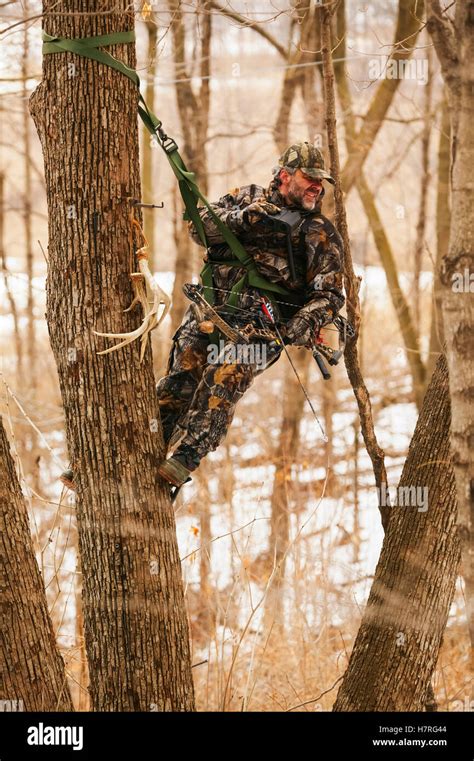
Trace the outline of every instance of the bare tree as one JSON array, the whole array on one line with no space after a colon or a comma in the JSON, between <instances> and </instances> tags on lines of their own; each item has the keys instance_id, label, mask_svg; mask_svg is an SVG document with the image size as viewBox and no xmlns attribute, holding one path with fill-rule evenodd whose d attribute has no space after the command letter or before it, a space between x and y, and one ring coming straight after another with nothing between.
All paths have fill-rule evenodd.
<instances>
[{"instance_id":1,"label":"bare tree","mask_svg":"<svg viewBox=\"0 0 474 761\"><path fill-rule=\"evenodd\" d=\"M433 83L433 74L430 50L428 50L427 65L427 81L424 94L423 116L424 124L421 142L421 163L420 186L420 196L414 256L413 297L415 305L415 320L419 334L421 327L421 313L420 282L425 244L427 217L427 203L430 178L429 151L432 125L431 106Z\"/></svg>"},{"instance_id":2,"label":"bare tree","mask_svg":"<svg viewBox=\"0 0 474 761\"><path fill-rule=\"evenodd\" d=\"M2 665L0 672L0 700L11 702L11 710L44 711L74 711L67 681L63 660L58 650L51 620L48 611L44 585L35 556L30 531L26 505L21 490L3 423L0 416L0 582L2 597L0 652Z\"/></svg>"},{"instance_id":3,"label":"bare tree","mask_svg":"<svg viewBox=\"0 0 474 761\"><path fill-rule=\"evenodd\" d=\"M441 355L425 397L397 491L398 504L392 507L390 520L369 598L346 672L334 706L334 711L423 711L429 693L431 676L436 665L451 602L453 598L459 563L459 543L456 533L456 493L449 441L450 408L446 359ZM415 499L402 500L400 495L415 495ZM416 494L421 497L417 504Z\"/></svg>"},{"instance_id":4,"label":"bare tree","mask_svg":"<svg viewBox=\"0 0 474 761\"><path fill-rule=\"evenodd\" d=\"M18 388L23 378L23 346L21 338L19 315L16 302L10 280L10 274L7 265L7 258L5 248L5 235L4 237L6 214L5 191L5 176L3 172L0 172L0 264L2 271L10 312L12 316L14 328L14 339L16 354L16 375Z\"/></svg>"},{"instance_id":5,"label":"bare tree","mask_svg":"<svg viewBox=\"0 0 474 761\"><path fill-rule=\"evenodd\" d=\"M452 149L451 190L451 224L448 250L442 261L441 272L443 316L452 410L451 441L458 502L458 526L461 543L463 574L465 582L467 613L471 644L471 662L474 666L474 528L473 524L474 500L474 406L472 402L474 391L474 300L472 296L474 263L474 238L472 228L472 211L474 207L474 187L472 181L472 168L474 161L474 72L472 64L474 57L474 0L455 3L454 18L449 18L441 9L439 0L429 0L427 8L427 23L441 66L450 104Z\"/></svg>"},{"instance_id":6,"label":"bare tree","mask_svg":"<svg viewBox=\"0 0 474 761\"><path fill-rule=\"evenodd\" d=\"M427 377L430 378L434 369L439 354L443 351L444 339L444 334L442 314L442 289L440 277L440 270L443 258L448 251L450 228L450 190L449 186L450 170L450 120L449 107L446 95L444 95L441 110L441 115L439 131L436 200L436 255L434 265L432 299L432 308L430 332L429 353L427 365Z\"/></svg>"},{"instance_id":7,"label":"bare tree","mask_svg":"<svg viewBox=\"0 0 474 761\"><path fill-rule=\"evenodd\" d=\"M208 0L200 0L196 10L196 16L200 37L200 57L199 74L201 81L199 91L194 93L189 77L193 66L193 61L186 58L186 29L180 0L169 0L173 46L174 68L176 80L176 96L183 137L182 153L188 167L195 173L197 181L204 195L208 193L208 173L206 152L205 148L209 124L210 97L211 49L212 26ZM172 324L171 329L173 333L179 325L187 305L182 289L183 284L193 276L195 264L192 254L193 246L189 239L186 223L180 220L181 230L177 237L178 244L172 300L173 306L171 316Z\"/></svg>"},{"instance_id":8,"label":"bare tree","mask_svg":"<svg viewBox=\"0 0 474 761\"><path fill-rule=\"evenodd\" d=\"M49 265L47 287L47 318L65 412L67 441L77 489L77 517L83 579L84 621L93 710L192 710L194 705L187 623L173 513L164 484L155 475L164 450L149 347L141 364L136 343L104 357L96 354L105 344L94 336L93 330L125 332L135 329L141 317L134 312L123 314L132 300L130 269L137 270L135 247L140 245L129 199L140 199L136 89L131 81L111 68L72 53L44 55L42 82L31 97L31 109L41 140L45 164L49 219ZM105 2L99 14L94 0L72 2L44 0L44 31L54 37L73 39L133 30L133 14L127 0ZM136 65L134 44L112 45L111 52L130 67Z\"/></svg>"}]
</instances>

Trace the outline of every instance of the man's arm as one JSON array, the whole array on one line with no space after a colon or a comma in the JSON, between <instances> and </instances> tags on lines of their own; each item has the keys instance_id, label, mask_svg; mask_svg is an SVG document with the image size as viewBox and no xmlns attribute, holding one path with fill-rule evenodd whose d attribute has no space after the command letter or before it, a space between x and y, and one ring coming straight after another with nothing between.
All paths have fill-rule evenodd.
<instances>
[{"instance_id":1,"label":"man's arm","mask_svg":"<svg viewBox=\"0 0 474 761\"><path fill-rule=\"evenodd\" d=\"M264 220L267 214L277 213L280 209L272 204L267 202L263 199L249 203L245 198L245 193L238 188L220 198L217 202L209 204L217 217L235 234L248 232ZM207 207L199 207L198 211L203 223L205 233L209 246L216 244L223 243L224 239ZM189 221L188 230L191 237L197 244L204 246L193 223Z\"/></svg>"},{"instance_id":2,"label":"man's arm","mask_svg":"<svg viewBox=\"0 0 474 761\"><path fill-rule=\"evenodd\" d=\"M212 245L225 242L208 208L206 207L198 207L199 215L203 223L205 234L209 245ZM229 226L229 218L235 211L237 200L236 196L231 193L229 193L222 197L215 203L210 204L214 212L225 225ZM188 221L188 230L192 240L199 245L204 246L192 221Z\"/></svg>"},{"instance_id":3,"label":"man's arm","mask_svg":"<svg viewBox=\"0 0 474 761\"><path fill-rule=\"evenodd\" d=\"M306 243L308 267L307 271L306 302L298 311L288 323L286 327L286 337L289 342L296 345L309 345L317 330L332 321L344 304L345 300L343 292L343 246L340 236L331 223L323 217L316 217L306 235Z\"/></svg>"}]
</instances>

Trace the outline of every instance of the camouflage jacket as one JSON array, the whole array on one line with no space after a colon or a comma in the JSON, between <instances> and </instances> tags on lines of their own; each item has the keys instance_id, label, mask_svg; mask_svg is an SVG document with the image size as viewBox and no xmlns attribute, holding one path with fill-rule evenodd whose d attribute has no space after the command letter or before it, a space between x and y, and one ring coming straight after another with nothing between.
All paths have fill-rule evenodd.
<instances>
[{"instance_id":1,"label":"camouflage jacket","mask_svg":"<svg viewBox=\"0 0 474 761\"><path fill-rule=\"evenodd\" d=\"M289 266L286 233L273 230L263 223L249 224L243 223L241 214L236 220L236 213L255 202L269 202L283 209L289 208L278 189L274 179L267 189L254 184L233 190L211 205L216 214L236 235L255 262L259 273L272 283L277 283L292 293L291 297L275 295L276 303L275 316L282 324L289 318L287 329L294 343L306 344L304 339L298 340L297 334L302 332L306 324L311 331L331 322L343 305L345 300L342 289L342 240L331 222L322 214L319 206L310 212L298 209L301 215L301 222L292 232L291 237L296 276L296 280L292 279ZM199 208L209 247L205 259L212 264L216 308L224 304L232 287L245 273L245 268L227 265L226 261L235 260L235 256L224 241L208 209ZM247 285L239 296L238 307L256 313L260 308L259 291ZM192 239L202 245L194 226L190 221L189 228Z\"/></svg>"}]
</instances>

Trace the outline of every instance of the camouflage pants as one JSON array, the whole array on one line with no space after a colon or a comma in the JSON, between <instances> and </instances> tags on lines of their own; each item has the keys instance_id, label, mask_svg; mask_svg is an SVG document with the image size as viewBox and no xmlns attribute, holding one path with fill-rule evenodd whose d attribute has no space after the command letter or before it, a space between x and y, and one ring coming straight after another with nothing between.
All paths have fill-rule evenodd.
<instances>
[{"instance_id":1,"label":"camouflage pants","mask_svg":"<svg viewBox=\"0 0 474 761\"><path fill-rule=\"evenodd\" d=\"M167 445L181 433L185 435L173 455L190 470L196 469L203 457L217 448L225 436L232 421L237 403L258 375L278 358L282 349L278 347L269 347L269 343L261 340L248 345L234 344L222 335L219 345L209 342L209 336L200 332L192 311L188 310L181 325L173 337L173 343L169 357L166 375L158 382L157 391L165 441Z\"/></svg>"}]
</instances>

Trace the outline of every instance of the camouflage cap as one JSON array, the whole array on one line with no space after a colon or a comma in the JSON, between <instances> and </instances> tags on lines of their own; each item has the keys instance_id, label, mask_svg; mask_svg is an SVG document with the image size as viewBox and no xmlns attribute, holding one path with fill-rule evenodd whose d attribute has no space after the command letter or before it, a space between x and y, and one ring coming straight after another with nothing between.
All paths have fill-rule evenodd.
<instances>
[{"instance_id":1,"label":"camouflage cap","mask_svg":"<svg viewBox=\"0 0 474 761\"><path fill-rule=\"evenodd\" d=\"M317 179L325 179L334 184L336 183L329 173L325 170L323 157L321 151L306 141L293 144L280 156L279 161L280 167L286 167L295 169L300 168L307 176Z\"/></svg>"}]
</instances>

